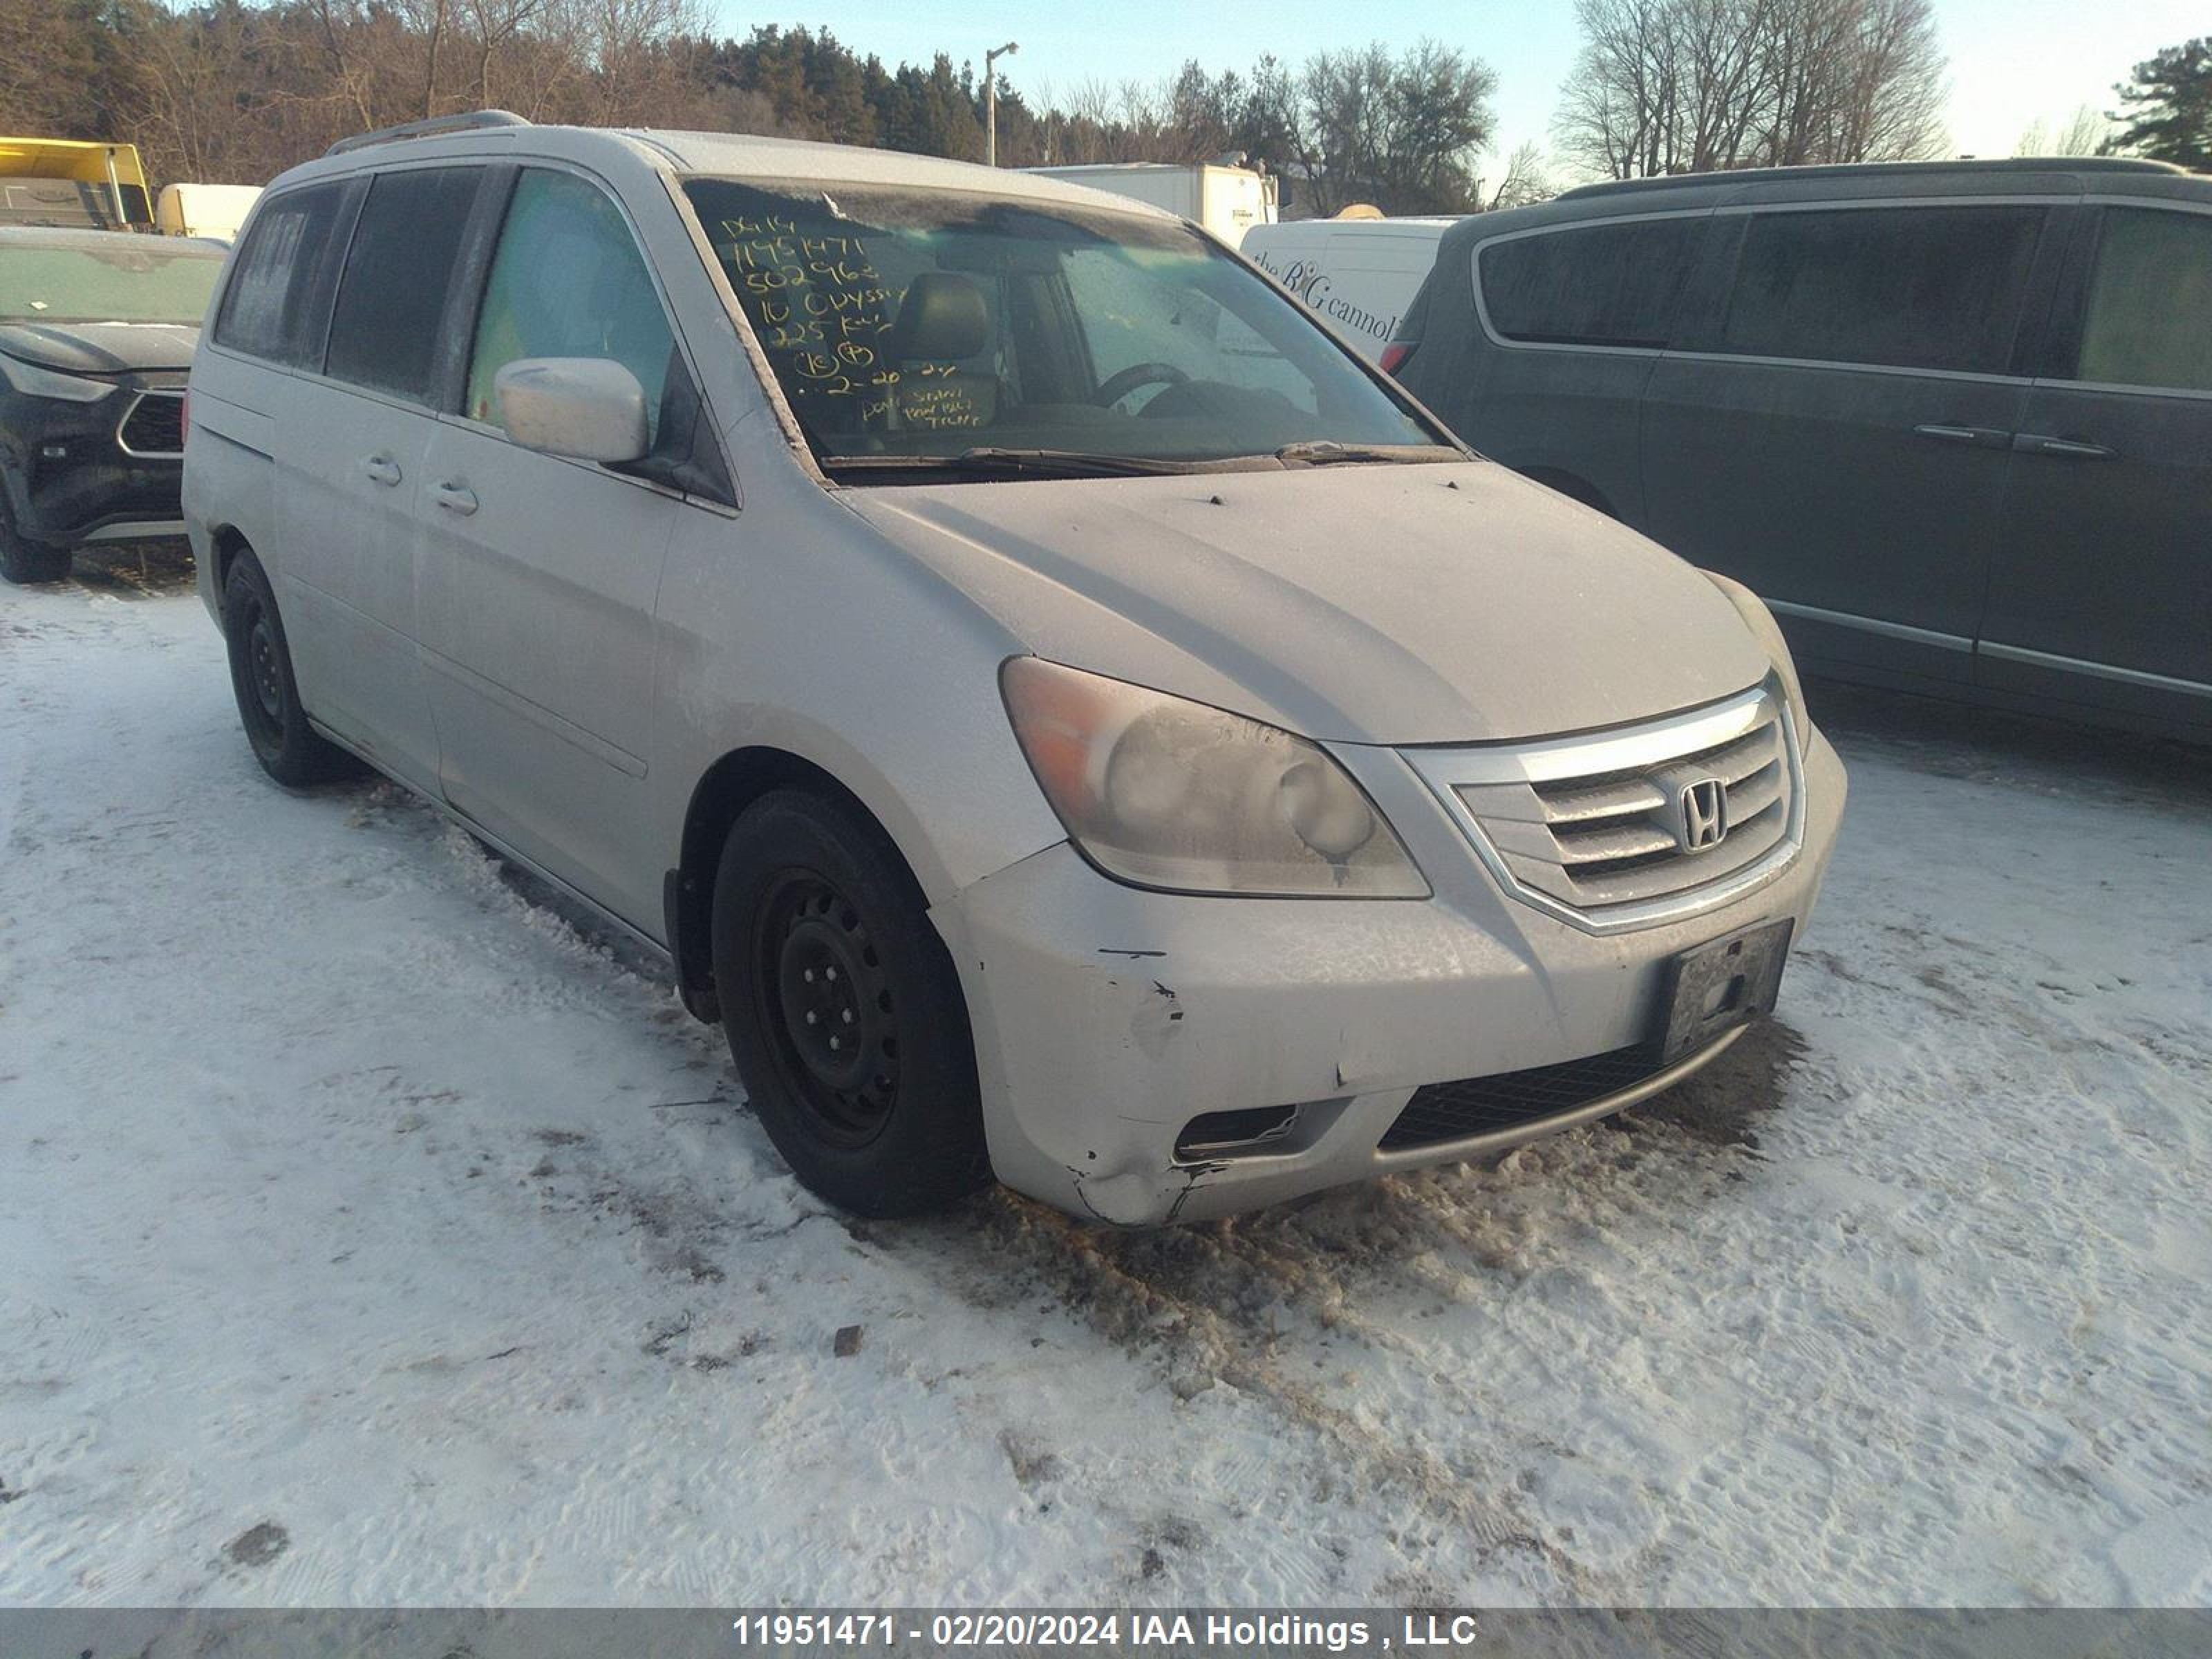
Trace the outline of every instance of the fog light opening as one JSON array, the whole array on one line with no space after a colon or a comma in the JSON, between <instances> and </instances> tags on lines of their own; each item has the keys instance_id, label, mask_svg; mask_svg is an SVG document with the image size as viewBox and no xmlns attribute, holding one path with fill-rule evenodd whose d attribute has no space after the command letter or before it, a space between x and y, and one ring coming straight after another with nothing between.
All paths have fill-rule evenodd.
<instances>
[{"instance_id":1,"label":"fog light opening","mask_svg":"<svg viewBox=\"0 0 2212 1659\"><path fill-rule=\"evenodd\" d=\"M1201 1114L1188 1121L1176 1141L1175 1156L1179 1162L1228 1157L1264 1150L1287 1136L1297 1120L1299 1107L1290 1105Z\"/></svg>"}]
</instances>

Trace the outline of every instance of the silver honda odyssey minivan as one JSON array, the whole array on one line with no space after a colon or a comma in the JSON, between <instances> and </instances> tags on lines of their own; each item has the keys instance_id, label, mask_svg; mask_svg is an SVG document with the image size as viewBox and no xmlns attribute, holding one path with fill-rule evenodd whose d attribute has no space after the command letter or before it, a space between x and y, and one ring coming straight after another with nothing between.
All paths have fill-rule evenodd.
<instances>
[{"instance_id":1,"label":"silver honda odyssey minivan","mask_svg":"<svg viewBox=\"0 0 2212 1659\"><path fill-rule=\"evenodd\" d=\"M1844 802L1843 769L1807 715L1786 646L1757 598L1472 453L1252 266L1174 217L1045 179L879 152L727 136L545 128L490 111L355 138L269 188L230 259L191 374L184 507L253 752L288 787L373 766L670 958L686 1006L723 1026L754 1110L801 1180L837 1206L878 1216L942 1206L988 1180L1121 1225L1216 1216L1346 1181L1482 1153L1616 1111L1705 1066L1766 1009L1814 897Z\"/></svg>"}]
</instances>

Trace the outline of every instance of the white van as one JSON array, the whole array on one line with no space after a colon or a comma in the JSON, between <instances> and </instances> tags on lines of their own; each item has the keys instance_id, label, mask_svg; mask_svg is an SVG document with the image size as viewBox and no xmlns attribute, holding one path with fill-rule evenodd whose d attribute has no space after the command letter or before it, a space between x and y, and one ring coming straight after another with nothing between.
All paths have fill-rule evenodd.
<instances>
[{"instance_id":1,"label":"white van","mask_svg":"<svg viewBox=\"0 0 2212 1659\"><path fill-rule=\"evenodd\" d=\"M1697 1070L1763 1014L1814 900L1844 802L1842 764L1810 722L1778 627L1755 597L1470 451L1270 282L1183 221L1044 179L916 156L754 137L540 127L490 112L351 140L272 185L230 261L192 368L183 507L252 751L287 786L374 766L666 956L686 1006L722 1024L752 1112L803 1181L847 1210L890 1215L948 1203L988 1179L1121 1225L1213 1217L1349 1181L1484 1153L1614 1111Z\"/></svg>"},{"instance_id":2,"label":"white van","mask_svg":"<svg viewBox=\"0 0 2212 1659\"><path fill-rule=\"evenodd\" d=\"M233 241L262 191L259 186L174 182L161 188L155 211L157 229L166 234Z\"/></svg>"},{"instance_id":3,"label":"white van","mask_svg":"<svg viewBox=\"0 0 2212 1659\"><path fill-rule=\"evenodd\" d=\"M1280 283L1369 360L1377 362L1434 264L1440 237L1458 222L1456 217L1304 220L1257 227L1247 234L1239 250Z\"/></svg>"}]
</instances>

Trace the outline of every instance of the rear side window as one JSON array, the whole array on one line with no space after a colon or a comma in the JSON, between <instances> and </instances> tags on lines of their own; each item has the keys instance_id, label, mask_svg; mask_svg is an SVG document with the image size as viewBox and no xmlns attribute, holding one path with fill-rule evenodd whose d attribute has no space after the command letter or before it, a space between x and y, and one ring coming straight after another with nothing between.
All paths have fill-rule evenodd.
<instances>
[{"instance_id":1,"label":"rear side window","mask_svg":"<svg viewBox=\"0 0 2212 1659\"><path fill-rule=\"evenodd\" d=\"M495 382L499 369L520 358L583 357L613 360L631 370L641 384L655 430L673 344L672 333L640 252L617 206L602 190L573 175L532 168L523 173L514 190L480 311L465 404L471 419L500 424Z\"/></svg>"},{"instance_id":2,"label":"rear side window","mask_svg":"<svg viewBox=\"0 0 2212 1659\"><path fill-rule=\"evenodd\" d=\"M2028 271L2045 213L2039 207L1990 207L1787 211L1754 216L1747 228L1717 349L1729 354L1992 374L2007 373Z\"/></svg>"},{"instance_id":3,"label":"rear side window","mask_svg":"<svg viewBox=\"0 0 2212 1659\"><path fill-rule=\"evenodd\" d=\"M1710 221L1701 216L1601 225L1529 235L1485 245L1479 252L1478 277L1485 309L1495 331L1508 340L1661 349L1668 346L1683 288L1702 245Z\"/></svg>"},{"instance_id":4,"label":"rear side window","mask_svg":"<svg viewBox=\"0 0 2212 1659\"><path fill-rule=\"evenodd\" d=\"M361 210L332 316L326 372L336 378L423 403L432 400L441 325L482 169L464 167L398 172L378 175Z\"/></svg>"},{"instance_id":5,"label":"rear side window","mask_svg":"<svg viewBox=\"0 0 2212 1659\"><path fill-rule=\"evenodd\" d=\"M213 336L218 345L294 367L311 367L322 343L313 337L315 282L337 224L343 186L333 184L289 192L263 205L240 251Z\"/></svg>"},{"instance_id":6,"label":"rear side window","mask_svg":"<svg viewBox=\"0 0 2212 1659\"><path fill-rule=\"evenodd\" d=\"M2212 216L2158 210L2106 209L2088 296L2076 379L2086 382L2212 392Z\"/></svg>"}]
</instances>

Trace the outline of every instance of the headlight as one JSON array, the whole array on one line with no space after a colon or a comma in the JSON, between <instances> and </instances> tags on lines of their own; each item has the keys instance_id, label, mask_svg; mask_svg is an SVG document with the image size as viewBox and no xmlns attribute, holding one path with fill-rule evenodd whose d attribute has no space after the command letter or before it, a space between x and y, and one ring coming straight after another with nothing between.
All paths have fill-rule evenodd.
<instances>
[{"instance_id":1,"label":"headlight","mask_svg":"<svg viewBox=\"0 0 2212 1659\"><path fill-rule=\"evenodd\" d=\"M117 388L112 384L63 374L0 354L0 374L15 391L30 397L79 403L93 403L107 397Z\"/></svg>"},{"instance_id":2,"label":"headlight","mask_svg":"<svg viewBox=\"0 0 2212 1659\"><path fill-rule=\"evenodd\" d=\"M1033 658L1015 658L1003 668L1002 688L1016 735L1050 804L1082 852L1105 873L1136 885L1181 891L1238 895L1426 897L1430 890L1390 828L1359 787L1323 749L1286 732L1200 703Z\"/></svg>"},{"instance_id":3,"label":"headlight","mask_svg":"<svg viewBox=\"0 0 2212 1659\"><path fill-rule=\"evenodd\" d=\"M1808 720L1802 687L1787 640L1768 606L1748 586L1716 572L1705 569L1703 573L1733 605L1758 643L1766 652L1782 681L1796 725L1802 737Z\"/></svg>"}]
</instances>

